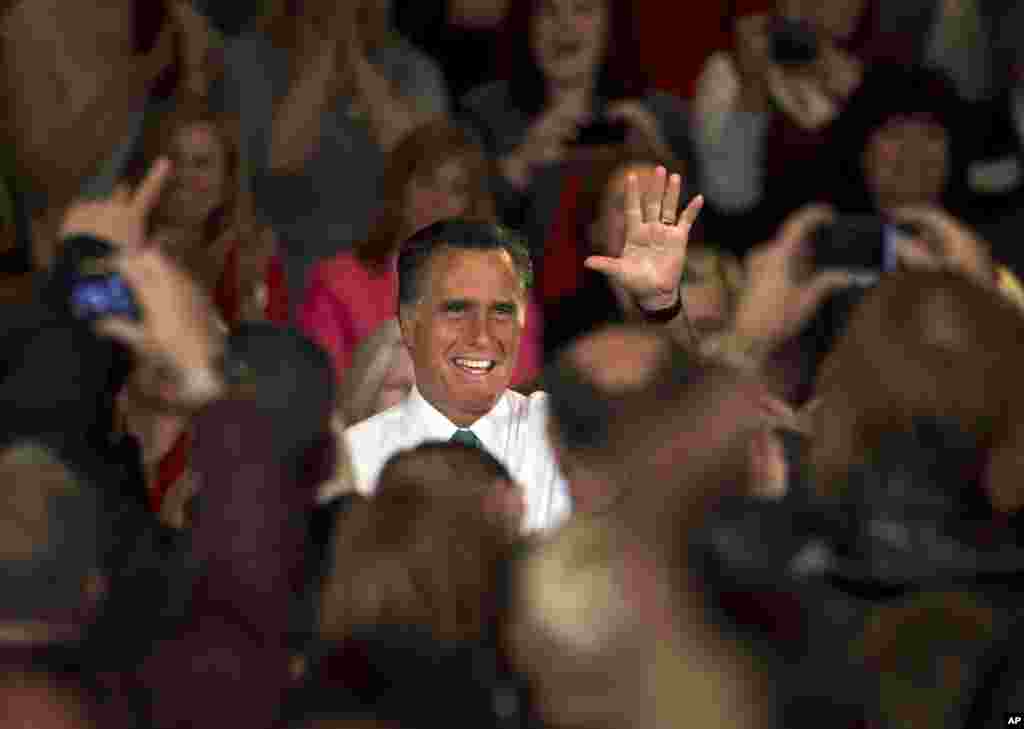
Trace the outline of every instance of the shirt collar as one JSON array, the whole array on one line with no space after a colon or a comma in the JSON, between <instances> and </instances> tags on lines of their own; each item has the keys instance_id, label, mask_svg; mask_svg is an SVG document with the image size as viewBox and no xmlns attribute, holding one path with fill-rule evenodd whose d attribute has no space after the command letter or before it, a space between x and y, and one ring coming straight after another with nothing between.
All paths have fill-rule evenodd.
<instances>
[{"instance_id":1,"label":"shirt collar","mask_svg":"<svg viewBox=\"0 0 1024 729\"><path fill-rule=\"evenodd\" d=\"M426 439L449 440L459 428L425 399L414 384L406 401L406 414L414 419L421 433ZM491 453L497 452L503 440L501 436L502 428L507 421L510 410L507 390L501 394L492 410L480 418L469 427Z\"/></svg>"}]
</instances>

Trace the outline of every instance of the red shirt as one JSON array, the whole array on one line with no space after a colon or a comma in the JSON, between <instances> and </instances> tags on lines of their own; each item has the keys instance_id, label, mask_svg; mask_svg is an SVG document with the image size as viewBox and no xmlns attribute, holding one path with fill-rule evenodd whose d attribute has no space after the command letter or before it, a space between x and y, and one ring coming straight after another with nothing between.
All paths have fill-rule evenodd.
<instances>
[{"instance_id":1,"label":"red shirt","mask_svg":"<svg viewBox=\"0 0 1024 729\"><path fill-rule=\"evenodd\" d=\"M157 513L167 492L185 473L188 463L192 437L190 429L186 429L178 438L171 450L160 461L155 482L149 492L150 508ZM239 263L238 240L228 249L223 271L213 295L213 301L223 321L230 326L238 323L242 304L238 269ZM264 314L267 320L279 324L288 322L288 301L283 264L279 256L274 254L268 261L264 281L267 293Z\"/></svg>"}]
</instances>

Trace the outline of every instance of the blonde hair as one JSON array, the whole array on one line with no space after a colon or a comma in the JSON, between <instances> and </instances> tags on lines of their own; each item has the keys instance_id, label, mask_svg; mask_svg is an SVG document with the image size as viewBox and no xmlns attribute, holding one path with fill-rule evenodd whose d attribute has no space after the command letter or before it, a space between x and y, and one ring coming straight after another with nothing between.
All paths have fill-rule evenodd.
<instances>
[{"instance_id":1,"label":"blonde hair","mask_svg":"<svg viewBox=\"0 0 1024 729\"><path fill-rule=\"evenodd\" d=\"M338 404L345 421L350 425L360 422L374 414L373 409L383 385L401 349L405 347L397 318L392 318L385 321L358 345L353 353L350 366L343 376L339 393Z\"/></svg>"},{"instance_id":2,"label":"blonde hair","mask_svg":"<svg viewBox=\"0 0 1024 729\"><path fill-rule=\"evenodd\" d=\"M665 576L666 564L630 564L627 555L636 543L613 517L577 516L550 540L537 545L516 575L510 631L513 661L532 676L541 713L552 725L618 727L674 727L685 717L701 727L761 728L766 716L763 688L750 658L708 624L698 597L685 587L682 593ZM640 595L630 588L625 577L636 569L649 574L639 579L656 582L656 594ZM656 610L670 612L672 624L667 633L647 611L651 603L658 603Z\"/></svg>"},{"instance_id":3,"label":"blonde hair","mask_svg":"<svg viewBox=\"0 0 1024 729\"><path fill-rule=\"evenodd\" d=\"M909 426L915 418L951 419L978 442L981 450L990 457L986 474L989 497L994 507L1011 512L1024 504L1024 491L1019 484L1019 445L1024 437L1024 399L1016 385L1024 358L1024 320L1016 306L992 289L984 288L956 272L916 270L890 274L856 307L844 334L820 368L814 389L822 404L815 412L810 461L819 491L835 495L844 483L848 469L877 447L885 434Z\"/></svg>"}]
</instances>

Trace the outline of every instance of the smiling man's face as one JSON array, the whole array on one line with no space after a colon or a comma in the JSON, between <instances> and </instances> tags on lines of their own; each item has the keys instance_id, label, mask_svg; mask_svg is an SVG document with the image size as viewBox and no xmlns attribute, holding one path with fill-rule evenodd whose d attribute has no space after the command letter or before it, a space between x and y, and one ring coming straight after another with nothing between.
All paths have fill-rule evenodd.
<instances>
[{"instance_id":1,"label":"smiling man's face","mask_svg":"<svg viewBox=\"0 0 1024 729\"><path fill-rule=\"evenodd\" d=\"M502 249L480 250L443 247L435 253L424 270L420 299L403 311L401 318L403 336L413 361L417 386L423 397L457 426L467 427L491 410L503 392L508 388L517 358L526 305L524 286L509 253Z\"/></svg>"}]
</instances>

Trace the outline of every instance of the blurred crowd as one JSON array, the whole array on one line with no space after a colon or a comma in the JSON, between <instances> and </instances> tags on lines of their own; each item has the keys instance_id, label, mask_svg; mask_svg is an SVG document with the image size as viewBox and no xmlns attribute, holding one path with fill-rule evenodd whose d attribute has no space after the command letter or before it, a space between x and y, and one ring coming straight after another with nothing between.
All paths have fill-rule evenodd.
<instances>
[{"instance_id":1,"label":"blurred crowd","mask_svg":"<svg viewBox=\"0 0 1024 729\"><path fill-rule=\"evenodd\" d=\"M1024 400L1016 385L1024 360L1024 5L1007 0L737 0L703 3L611 0L0 0L0 489L0 726L136 729L480 726L563 729L871 727L875 729L1001 726L1024 707L1024 663L1015 653L1024 558Z\"/></svg>"}]
</instances>

